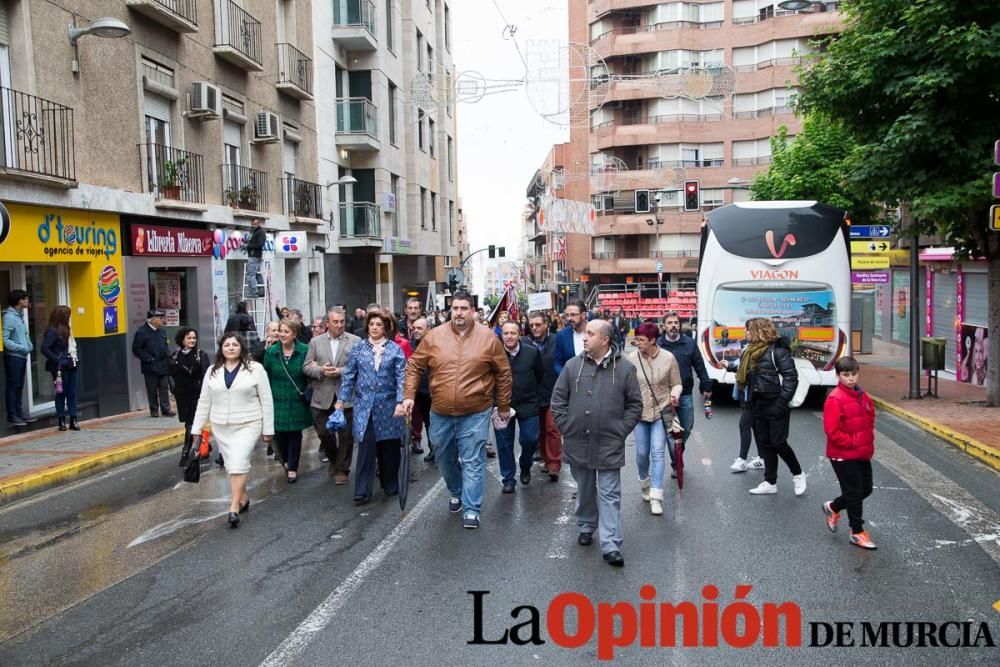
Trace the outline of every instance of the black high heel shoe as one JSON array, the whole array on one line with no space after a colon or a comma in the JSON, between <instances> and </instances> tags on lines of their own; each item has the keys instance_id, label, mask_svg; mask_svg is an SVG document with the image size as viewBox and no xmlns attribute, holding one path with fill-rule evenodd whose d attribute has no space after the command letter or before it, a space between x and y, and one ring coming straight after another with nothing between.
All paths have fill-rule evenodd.
<instances>
[{"instance_id":1,"label":"black high heel shoe","mask_svg":"<svg viewBox=\"0 0 1000 667\"><path fill-rule=\"evenodd\" d=\"M239 508L238 513L240 514L244 514L248 512L250 504L250 502L249 498L248 498L245 504L240 505Z\"/></svg>"},{"instance_id":2,"label":"black high heel shoe","mask_svg":"<svg viewBox=\"0 0 1000 667\"><path fill-rule=\"evenodd\" d=\"M229 512L228 517L228 522L231 529L237 529L240 522L240 518L238 512Z\"/></svg>"}]
</instances>

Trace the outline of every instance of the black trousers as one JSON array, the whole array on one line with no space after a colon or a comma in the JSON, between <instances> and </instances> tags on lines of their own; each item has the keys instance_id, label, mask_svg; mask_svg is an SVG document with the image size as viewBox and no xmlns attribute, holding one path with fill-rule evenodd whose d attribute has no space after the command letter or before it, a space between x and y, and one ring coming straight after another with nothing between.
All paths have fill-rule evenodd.
<instances>
[{"instance_id":1,"label":"black trousers","mask_svg":"<svg viewBox=\"0 0 1000 667\"><path fill-rule=\"evenodd\" d=\"M281 431L274 434L274 448L277 452L281 460L285 463L287 471L292 472L297 472L300 458L302 442L302 431Z\"/></svg>"},{"instance_id":2,"label":"black trousers","mask_svg":"<svg viewBox=\"0 0 1000 667\"><path fill-rule=\"evenodd\" d=\"M750 447L752 440L753 414L748 404L741 402L740 418L739 422L740 442L740 448L739 457L746 460L749 454ZM761 454L760 447L758 443L757 451L759 457Z\"/></svg>"},{"instance_id":3,"label":"black trousers","mask_svg":"<svg viewBox=\"0 0 1000 667\"><path fill-rule=\"evenodd\" d=\"M144 379L149 407L150 415L157 416L161 413L165 414L170 412L168 381L168 376L164 375L158 376L144 375Z\"/></svg>"},{"instance_id":4,"label":"black trousers","mask_svg":"<svg viewBox=\"0 0 1000 667\"><path fill-rule=\"evenodd\" d=\"M381 487L387 495L395 495L399 490L398 472L401 458L401 441L396 439L376 441L374 428L370 417L362 440L358 444L358 448L354 494L354 498L368 498L372 495L376 468Z\"/></svg>"},{"instance_id":5,"label":"black trousers","mask_svg":"<svg viewBox=\"0 0 1000 667\"><path fill-rule=\"evenodd\" d=\"M779 457L784 461L793 475L798 475L803 472L794 452L787 442L790 420L790 410L786 407L782 410L773 410L771 406L761 406L755 405L753 411L753 435L765 464L764 475L764 480L772 484L776 484L778 461Z\"/></svg>"},{"instance_id":6,"label":"black trousers","mask_svg":"<svg viewBox=\"0 0 1000 667\"><path fill-rule=\"evenodd\" d=\"M863 531L863 500L871 494L873 487L872 465L870 460L847 460L843 461L830 461L841 487L841 495L831 502L832 508L836 513L846 509L851 530L855 533Z\"/></svg>"}]
</instances>

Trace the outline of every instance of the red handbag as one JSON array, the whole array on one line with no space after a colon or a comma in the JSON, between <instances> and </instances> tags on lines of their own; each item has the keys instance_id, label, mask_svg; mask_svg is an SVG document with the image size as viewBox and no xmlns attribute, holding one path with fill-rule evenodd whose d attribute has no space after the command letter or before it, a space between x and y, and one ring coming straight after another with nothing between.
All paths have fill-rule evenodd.
<instances>
[{"instance_id":1,"label":"red handbag","mask_svg":"<svg viewBox=\"0 0 1000 667\"><path fill-rule=\"evenodd\" d=\"M202 431L201 438L198 450L198 458L203 459L208 458L211 450L210 441L210 431L206 429Z\"/></svg>"}]
</instances>

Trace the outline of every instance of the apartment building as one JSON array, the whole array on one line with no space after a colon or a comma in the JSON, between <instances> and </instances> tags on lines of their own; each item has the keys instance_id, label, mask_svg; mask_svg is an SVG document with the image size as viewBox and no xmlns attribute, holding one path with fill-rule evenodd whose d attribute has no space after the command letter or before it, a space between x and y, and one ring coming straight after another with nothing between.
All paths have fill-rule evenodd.
<instances>
[{"instance_id":1,"label":"apartment building","mask_svg":"<svg viewBox=\"0 0 1000 667\"><path fill-rule=\"evenodd\" d=\"M593 201L598 216L594 236L569 235L567 274L588 277L590 285L650 284L655 290L658 270L674 287L690 283L696 276L701 222L704 211L748 198L747 188L753 176L771 162L770 139L783 124L792 136L802 130L789 105L795 93L795 67L810 50L810 38L839 31L838 2L817 2L805 11L784 11L773 0L727 0L653 3L648 0L570 0L570 41L591 45L608 69L594 74L607 83L607 98L591 107L590 126L573 127L565 158L566 165L589 165L590 180L567 182L567 198ZM685 180L699 180L701 211L685 212L681 191ZM691 77L691 68L703 69L716 78ZM575 96L583 98L585 81L573 83ZM735 77L735 89L726 91L726 77ZM585 243L585 256L573 251Z\"/></svg>"},{"instance_id":2,"label":"apartment building","mask_svg":"<svg viewBox=\"0 0 1000 667\"><path fill-rule=\"evenodd\" d=\"M328 301L358 304L376 301L399 311L408 296L426 297L428 282L444 280L444 273L458 255L458 211L454 100L451 91L455 73L452 57L451 9L444 0L335 0L315 5L314 39L317 68L317 119L320 181L338 184L328 190L327 203L333 212L337 235L331 242L333 252L325 256Z\"/></svg>"},{"instance_id":3,"label":"apartment building","mask_svg":"<svg viewBox=\"0 0 1000 667\"><path fill-rule=\"evenodd\" d=\"M264 297L249 299L259 327L278 304L318 312L325 301L322 257L330 230L317 171L313 73L313 4L305 0L103 0L52 2L0 0L0 102L4 145L0 171L0 198L9 212L9 224L0 231L0 292L25 287L34 301L26 316L37 351L50 312L58 304L70 305L81 356L81 398L84 416L105 415L145 406L146 398L137 362L127 347L150 307L165 310L168 337L183 325L197 328L205 349L212 349L236 301L244 300L245 244L253 217L262 219L267 236L263 263ZM26 402L30 411L43 415L53 407L52 382L37 354L31 357Z\"/></svg>"}]
</instances>

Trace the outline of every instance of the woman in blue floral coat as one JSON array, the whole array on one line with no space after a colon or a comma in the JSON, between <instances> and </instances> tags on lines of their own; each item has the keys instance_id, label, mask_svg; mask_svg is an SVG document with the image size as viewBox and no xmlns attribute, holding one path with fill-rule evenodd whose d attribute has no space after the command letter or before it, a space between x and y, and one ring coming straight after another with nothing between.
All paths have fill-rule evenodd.
<instances>
[{"instance_id":1,"label":"woman in blue floral coat","mask_svg":"<svg viewBox=\"0 0 1000 667\"><path fill-rule=\"evenodd\" d=\"M343 409L343 404L353 402L353 435L359 444L357 456L354 501L360 505L370 501L377 466L381 486L386 496L397 495L399 490L398 473L403 426L402 409L405 358L403 350L392 340L396 332L396 322L394 316L384 309L367 313L365 321L368 338L354 347L344 371L336 408Z\"/></svg>"}]
</instances>

